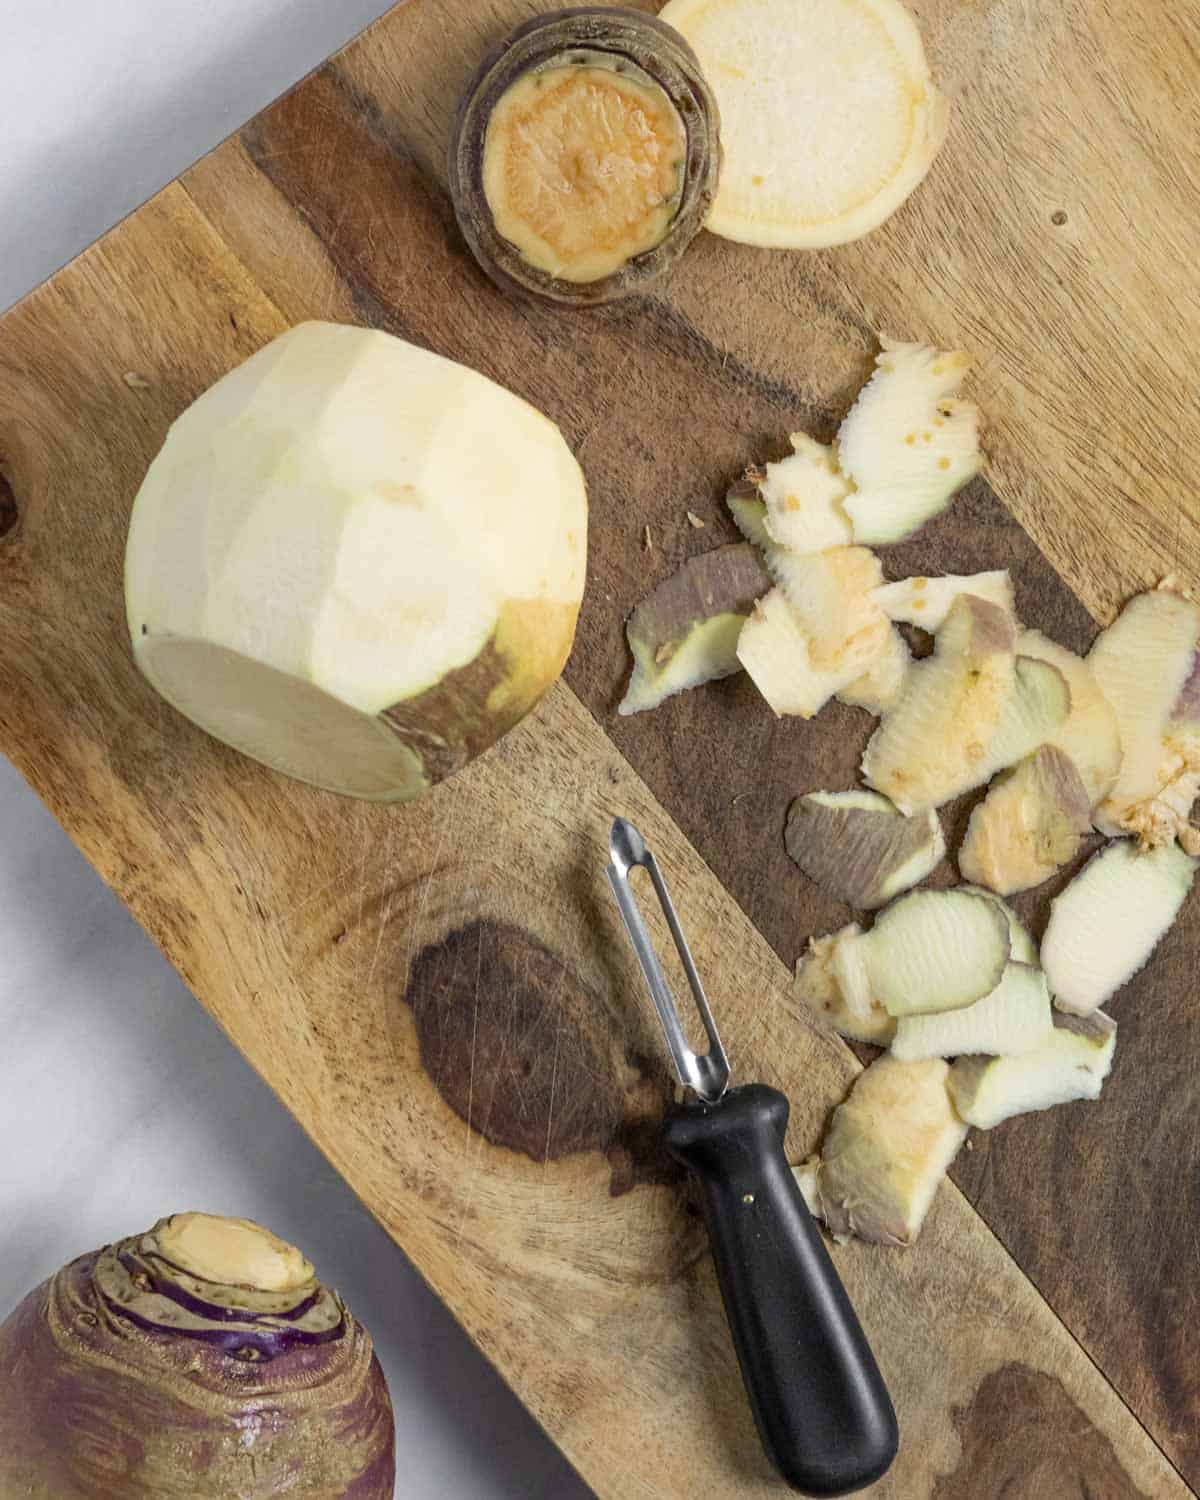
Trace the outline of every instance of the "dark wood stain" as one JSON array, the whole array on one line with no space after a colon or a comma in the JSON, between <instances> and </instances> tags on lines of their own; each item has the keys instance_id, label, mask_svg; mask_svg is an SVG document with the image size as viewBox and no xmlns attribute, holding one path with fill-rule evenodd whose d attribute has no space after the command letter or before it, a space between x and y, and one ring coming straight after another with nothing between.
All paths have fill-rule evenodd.
<instances>
[{"instance_id":1,"label":"dark wood stain","mask_svg":"<svg viewBox=\"0 0 1200 1500\"><path fill-rule=\"evenodd\" d=\"M471 1127L491 1142L543 1162L557 1161L576 1152L597 1151L609 1157L614 1195L643 1182L675 1182L682 1174L661 1145L661 1119L673 1091L662 1063L625 1055L615 1043L610 1013L602 1000L572 967L518 926L478 919L424 948L413 962L404 998L415 1022L422 1065L446 1102Z\"/></svg>"},{"instance_id":2,"label":"dark wood stain","mask_svg":"<svg viewBox=\"0 0 1200 1500\"><path fill-rule=\"evenodd\" d=\"M15 495L9 481L0 470L0 540L12 532L18 523L19 513Z\"/></svg>"},{"instance_id":3,"label":"dark wood stain","mask_svg":"<svg viewBox=\"0 0 1200 1500\"><path fill-rule=\"evenodd\" d=\"M1154 1500L1131 1481L1106 1435L1099 1432L1057 1379L1021 1364L1006 1364L985 1378L968 1404L955 1409L954 1419L963 1452L955 1471L937 1481L930 1500Z\"/></svg>"},{"instance_id":4,"label":"dark wood stain","mask_svg":"<svg viewBox=\"0 0 1200 1500\"><path fill-rule=\"evenodd\" d=\"M725 489L751 461L779 456L798 426L827 439L840 417L716 350L664 300L640 297L589 313L583 355L573 315L508 300L483 277L460 240L439 174L378 105L354 96L332 66L259 117L240 136L250 157L323 244L364 320L474 365L535 404L558 423L585 467L592 515L588 590L566 679L783 959L792 964L809 938L847 922L854 914L809 883L786 856L782 837L787 805L801 791L852 786L873 721L864 711L831 703L815 721L775 720L744 676L727 679L626 720L615 715L630 669L622 625L634 605L688 556L739 538L722 505ZM1116 1071L1101 1101L1010 1122L961 1155L953 1174L1055 1310L1194 1483L1200 1476L1200 1388L1189 1346L1200 1315L1193 1185L1200 1181L1200 1135L1184 1126L1196 1092L1188 1061L1200 1051L1200 1010L1191 997L1200 961L1200 926L1194 901L1149 970L1127 988L1112 1009L1121 1024ZM540 981L521 977L530 938L516 932L466 929L427 956L425 991L410 992L430 1070L453 1107L491 1138L538 1157L583 1148L609 1151L615 1189L634 1180L645 1149L621 1143L622 1108L609 1061L588 1093L591 1060L608 1058L593 1026L569 1010L563 1032L580 1096L556 1125L544 1071L530 1055L532 1085L513 1060L551 1034L547 994L567 971L552 954L529 960ZM987 483L980 479L913 539L880 551L888 577L1010 568L1022 620L1080 652L1096 631L1088 614ZM470 1038L434 993L481 951L495 955L501 977L477 997L461 977L452 985L463 1012L490 1028L500 1071L466 1102ZM867 358L872 335L853 311L815 299ZM1016 903L1036 934L1061 877ZM674 276L687 278L721 252L702 235ZM795 366L821 356L820 336L796 322ZM943 811L952 848L979 793ZM958 878L950 860L930 880L942 886ZM497 987L521 992L515 1011L500 1002ZM688 508L707 522L702 532L687 525ZM1017 1382L1010 1401L1038 1392Z\"/></svg>"}]
</instances>

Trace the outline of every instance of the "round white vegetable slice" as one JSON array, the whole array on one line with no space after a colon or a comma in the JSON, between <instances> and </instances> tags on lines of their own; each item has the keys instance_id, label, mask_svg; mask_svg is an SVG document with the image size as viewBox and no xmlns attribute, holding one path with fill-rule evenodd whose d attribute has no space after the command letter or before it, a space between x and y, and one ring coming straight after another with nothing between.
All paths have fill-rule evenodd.
<instances>
[{"instance_id":1,"label":"round white vegetable slice","mask_svg":"<svg viewBox=\"0 0 1200 1500\"><path fill-rule=\"evenodd\" d=\"M1011 947L1006 917L993 903L961 890L909 892L886 909L864 939L869 990L894 1017L945 1011L970 1005L992 992L1000 981L1010 957Z\"/></svg>"},{"instance_id":2,"label":"round white vegetable slice","mask_svg":"<svg viewBox=\"0 0 1200 1500\"><path fill-rule=\"evenodd\" d=\"M409 798L456 770L515 724L557 678L571 646L586 570L586 494L579 468L557 428L532 407L480 374L380 331L323 323L306 323L281 336L200 396L174 423L135 500L126 553L126 611L137 665L167 700L215 737L279 770L332 790L385 801Z\"/></svg>"},{"instance_id":3,"label":"round white vegetable slice","mask_svg":"<svg viewBox=\"0 0 1200 1500\"><path fill-rule=\"evenodd\" d=\"M724 160L718 190L705 227L729 239L767 247L816 248L846 243L867 234L893 214L925 176L944 138L949 106L931 80L919 32L910 13L895 0L672 0L659 14L691 43L718 101Z\"/></svg>"}]
</instances>

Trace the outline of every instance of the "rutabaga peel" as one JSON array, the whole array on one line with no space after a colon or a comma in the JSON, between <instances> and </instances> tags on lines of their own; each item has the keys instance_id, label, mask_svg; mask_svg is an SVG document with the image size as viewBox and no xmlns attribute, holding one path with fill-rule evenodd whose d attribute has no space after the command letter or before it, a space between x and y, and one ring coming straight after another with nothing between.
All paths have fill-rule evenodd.
<instances>
[{"instance_id":1,"label":"rutabaga peel","mask_svg":"<svg viewBox=\"0 0 1200 1500\"><path fill-rule=\"evenodd\" d=\"M836 694L838 700L851 706L864 708L876 716L881 716L895 706L904 690L912 658L908 646L900 632L892 625L884 647L874 665Z\"/></svg>"},{"instance_id":2,"label":"rutabaga peel","mask_svg":"<svg viewBox=\"0 0 1200 1500\"><path fill-rule=\"evenodd\" d=\"M836 450L800 432L790 435L794 454L778 462L767 464L757 485L764 503L766 528L771 540L797 554L819 553L829 548L848 546L853 541L852 530L842 504L852 488L839 469Z\"/></svg>"},{"instance_id":3,"label":"rutabaga peel","mask_svg":"<svg viewBox=\"0 0 1200 1500\"><path fill-rule=\"evenodd\" d=\"M854 678L873 667L888 645L890 625L882 610L868 597L883 575L876 556L864 547L834 547L819 553L797 554L784 547L772 546L765 553L767 567L795 612L807 640L810 663L819 673L852 669Z\"/></svg>"},{"instance_id":4,"label":"rutabaga peel","mask_svg":"<svg viewBox=\"0 0 1200 1500\"><path fill-rule=\"evenodd\" d=\"M321 1285L301 1253L248 1221L185 1213L73 1261L30 1294L0 1327L0 1495L28 1500L168 1500L278 1500L391 1500L395 1484L393 1417L387 1387L368 1335L335 1292Z\"/></svg>"},{"instance_id":5,"label":"rutabaga peel","mask_svg":"<svg viewBox=\"0 0 1200 1500\"><path fill-rule=\"evenodd\" d=\"M870 598L880 606L892 621L912 624L932 633L941 628L955 598L964 593L985 599L1010 613L1014 612L1014 598L1011 580L1006 569L970 575L917 576L875 587Z\"/></svg>"},{"instance_id":6,"label":"rutabaga peel","mask_svg":"<svg viewBox=\"0 0 1200 1500\"><path fill-rule=\"evenodd\" d=\"M1200 696L1188 686L1195 682L1200 639L1200 607L1173 587L1168 579L1159 588L1132 598L1116 621L1097 638L1087 659L1099 687L1116 712L1123 754L1117 780L1097 810L1096 824L1104 833L1133 833L1145 847L1169 844L1182 835L1192 843L1187 831L1190 812L1200 786Z\"/></svg>"},{"instance_id":7,"label":"rutabaga peel","mask_svg":"<svg viewBox=\"0 0 1200 1500\"><path fill-rule=\"evenodd\" d=\"M968 1007L931 1015L911 1015L900 1018L891 1048L892 1055L905 1061L934 1057L950 1058L970 1054L1008 1055L1032 1051L1048 1043L1053 1026L1050 998L1044 975L1036 966L1010 961L995 989Z\"/></svg>"},{"instance_id":8,"label":"rutabaga peel","mask_svg":"<svg viewBox=\"0 0 1200 1500\"><path fill-rule=\"evenodd\" d=\"M1015 685L1015 625L1010 614L990 602L966 594L955 599L937 636L933 655L910 666L900 699L884 716L868 745L861 765L865 780L909 814L928 811L989 779L989 753Z\"/></svg>"},{"instance_id":9,"label":"rutabaga peel","mask_svg":"<svg viewBox=\"0 0 1200 1500\"><path fill-rule=\"evenodd\" d=\"M818 248L851 242L877 227L899 207L927 173L945 135L949 105L933 84L916 24L899 0L795 0L783 7L778 0L670 0L659 15L689 40L715 93L720 114L723 162L719 186L706 225L712 232L747 244L786 248Z\"/></svg>"},{"instance_id":10,"label":"rutabaga peel","mask_svg":"<svg viewBox=\"0 0 1200 1500\"><path fill-rule=\"evenodd\" d=\"M870 910L881 906L924 879L945 856L945 842L936 812L910 818L900 813L888 799L870 791L831 792L817 791L798 798L791 804L784 838L790 856L806 875L838 899L857 909Z\"/></svg>"},{"instance_id":11,"label":"rutabaga peel","mask_svg":"<svg viewBox=\"0 0 1200 1500\"><path fill-rule=\"evenodd\" d=\"M1066 719L1048 738L1046 743L1059 749L1073 761L1092 807L1102 800L1113 786L1121 764L1121 742L1115 710L1101 691L1092 668L1089 663L1036 630L1022 630L1016 647L1019 657L1040 659L1056 668L1066 681L1070 696L1070 708Z\"/></svg>"},{"instance_id":12,"label":"rutabaga peel","mask_svg":"<svg viewBox=\"0 0 1200 1500\"><path fill-rule=\"evenodd\" d=\"M887 1055L879 1058L858 1076L846 1100L835 1109L818 1161L802 1168L801 1187L812 1212L823 1220L836 1239L852 1236L897 1247L911 1244L916 1239L940 1183L966 1136L966 1127L954 1112L947 1090L948 1065L940 1059L906 1062Z\"/></svg>"},{"instance_id":13,"label":"rutabaga peel","mask_svg":"<svg viewBox=\"0 0 1200 1500\"><path fill-rule=\"evenodd\" d=\"M985 899L961 890L911 892L892 903L876 920L873 928L862 940L866 948L866 972L871 993L895 1017L951 1010L973 1004L998 986L1011 952L1008 924L1003 913Z\"/></svg>"},{"instance_id":14,"label":"rutabaga peel","mask_svg":"<svg viewBox=\"0 0 1200 1500\"><path fill-rule=\"evenodd\" d=\"M1038 950L1031 936L1009 904L998 895L990 890L970 884L963 884L959 889L990 901L1004 915L1008 925L1010 941L1010 962L1038 965Z\"/></svg>"},{"instance_id":15,"label":"rutabaga peel","mask_svg":"<svg viewBox=\"0 0 1200 1500\"><path fill-rule=\"evenodd\" d=\"M777 716L813 717L833 695L861 675L865 665L856 657L824 670L817 668L811 660L808 638L803 625L781 588L777 587L759 600L738 639L737 657Z\"/></svg>"},{"instance_id":16,"label":"rutabaga peel","mask_svg":"<svg viewBox=\"0 0 1200 1500\"><path fill-rule=\"evenodd\" d=\"M1011 770L996 779L984 800L973 809L958 855L959 869L964 878L1004 896L1039 885L1075 856L1083 838L1091 829L1091 802L1073 761L1057 748L1045 744Z\"/></svg>"},{"instance_id":17,"label":"rutabaga peel","mask_svg":"<svg viewBox=\"0 0 1200 1500\"><path fill-rule=\"evenodd\" d=\"M810 939L807 950L797 962L794 987L796 995L810 1010L843 1036L850 1039L886 1046L895 1034L896 1022L862 988L855 994L855 1003L851 1006L843 992L835 959L840 948L862 934L858 923L852 923L837 932L823 937Z\"/></svg>"},{"instance_id":18,"label":"rutabaga peel","mask_svg":"<svg viewBox=\"0 0 1200 1500\"><path fill-rule=\"evenodd\" d=\"M957 1114L966 1124L986 1130L1018 1114L1037 1111L1072 1101L1097 1099L1111 1067L1116 1041L1116 1024L1106 1014L1098 1010L1083 1018L1055 1013L1051 1035L1038 1050L1008 1057L964 1057L953 1063L947 1086Z\"/></svg>"},{"instance_id":19,"label":"rutabaga peel","mask_svg":"<svg viewBox=\"0 0 1200 1500\"><path fill-rule=\"evenodd\" d=\"M1130 838L1113 842L1095 854L1053 902L1041 949L1042 962L1057 1008L1083 1015L1095 1011L1141 970L1174 921L1191 889L1197 864L1175 843L1141 851Z\"/></svg>"},{"instance_id":20,"label":"rutabaga peel","mask_svg":"<svg viewBox=\"0 0 1200 1500\"><path fill-rule=\"evenodd\" d=\"M986 780L995 772L1017 764L1043 744L1065 721L1070 711L1070 692L1065 677L1057 668L1042 660L1017 656L1015 661L1013 691L1004 704L995 733L987 748L984 763Z\"/></svg>"},{"instance_id":21,"label":"rutabaga peel","mask_svg":"<svg viewBox=\"0 0 1200 1500\"><path fill-rule=\"evenodd\" d=\"M757 484L750 479L736 481L726 494L726 504L734 521L745 540L763 551L774 544L766 525L766 507L764 501L759 497Z\"/></svg>"},{"instance_id":22,"label":"rutabaga peel","mask_svg":"<svg viewBox=\"0 0 1200 1500\"><path fill-rule=\"evenodd\" d=\"M125 599L135 662L156 689L199 727L273 767L332 790L379 800L407 800L455 771L513 726L558 678L571 647L585 576L587 508L582 473L557 428L527 403L470 369L374 329L311 322L283 334L200 396L174 423L134 502L125 560Z\"/></svg>"},{"instance_id":23,"label":"rutabaga peel","mask_svg":"<svg viewBox=\"0 0 1200 1500\"><path fill-rule=\"evenodd\" d=\"M662 581L633 611L625 629L635 665L619 713L626 715L653 708L673 694L740 671L736 641L756 599L772 585L755 548L743 543L716 549L687 560L680 569Z\"/></svg>"},{"instance_id":24,"label":"rutabaga peel","mask_svg":"<svg viewBox=\"0 0 1200 1500\"><path fill-rule=\"evenodd\" d=\"M837 446L842 471L855 487L843 503L857 543L872 545L897 542L947 507L956 492L980 470L982 459L978 442L979 414L975 405L951 398L972 364L967 355L916 343L906 344L883 338L874 372L838 431Z\"/></svg>"}]
</instances>

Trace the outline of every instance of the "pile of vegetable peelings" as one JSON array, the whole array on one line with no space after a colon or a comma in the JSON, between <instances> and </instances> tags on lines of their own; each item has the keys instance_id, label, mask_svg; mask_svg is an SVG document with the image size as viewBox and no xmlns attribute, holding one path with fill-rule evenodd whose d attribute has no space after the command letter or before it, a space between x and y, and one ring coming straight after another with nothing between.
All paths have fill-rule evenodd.
<instances>
[{"instance_id":1,"label":"pile of vegetable peelings","mask_svg":"<svg viewBox=\"0 0 1200 1500\"><path fill-rule=\"evenodd\" d=\"M814 790L793 802L786 821L786 848L804 873L845 904L877 917L813 939L797 966L796 989L815 1013L845 1037L888 1049L864 1070L833 1115L819 1154L796 1170L808 1203L834 1234L905 1246L915 1240L939 1183L972 1126L986 1130L1017 1114L1098 1096L1113 1061L1117 1026L1101 1007L1145 965L1180 910L1195 877L1200 834L1187 820L1200 787L1200 608L1170 579L1131 600L1083 658L1019 622L1007 571L886 581L870 545L898 542L944 509L980 466L978 409L956 395L970 361L961 353L884 339L873 373L828 447L798 432L789 458L748 472L726 501L746 541L692 558L636 608L626 628L635 663L621 713L649 710L672 694L744 669L775 714L812 718L833 697L879 716L861 763L863 788ZM1004 898L1039 885L1072 860L1094 828L1110 838L1053 902L1040 951ZM959 888L915 890L947 854L938 808L986 784L957 853ZM914 660L900 624L932 633L933 653Z\"/></svg>"}]
</instances>

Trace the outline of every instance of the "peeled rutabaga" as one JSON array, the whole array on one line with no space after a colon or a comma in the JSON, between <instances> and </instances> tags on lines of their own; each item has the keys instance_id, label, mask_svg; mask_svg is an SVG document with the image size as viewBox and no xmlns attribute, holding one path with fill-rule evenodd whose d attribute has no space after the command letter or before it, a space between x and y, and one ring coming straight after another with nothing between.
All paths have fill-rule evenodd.
<instances>
[{"instance_id":1,"label":"peeled rutabaga","mask_svg":"<svg viewBox=\"0 0 1200 1500\"><path fill-rule=\"evenodd\" d=\"M1098 1008L1139 972L1174 921L1191 889L1198 863L1175 844L1142 851L1130 838L1111 843L1093 857L1054 901L1041 949L1042 963L1058 1008L1083 1015Z\"/></svg>"},{"instance_id":2,"label":"peeled rutabaga","mask_svg":"<svg viewBox=\"0 0 1200 1500\"><path fill-rule=\"evenodd\" d=\"M788 853L806 875L838 899L855 908L867 910L879 907L925 878L945 856L945 842L936 812L912 818L902 815L888 799L876 793L856 790L845 792L813 792L797 798L790 807L785 837Z\"/></svg>"},{"instance_id":3,"label":"peeled rutabaga","mask_svg":"<svg viewBox=\"0 0 1200 1500\"><path fill-rule=\"evenodd\" d=\"M940 1059L906 1062L885 1054L860 1073L845 1101L835 1110L818 1159L799 1168L796 1176L812 1213L822 1218L835 1238L857 1237L883 1244L903 1247L915 1241L940 1183L966 1136L966 1128L953 1109L947 1089L948 1064Z\"/></svg>"},{"instance_id":4,"label":"peeled rutabaga","mask_svg":"<svg viewBox=\"0 0 1200 1500\"><path fill-rule=\"evenodd\" d=\"M587 508L583 474L555 425L528 404L474 371L377 330L312 322L283 334L199 397L173 425L134 502L126 555L125 598L135 660L157 690L202 729L277 769L331 790L379 800L407 800L457 770L515 724L558 678L571 648L585 578Z\"/></svg>"},{"instance_id":5,"label":"peeled rutabaga","mask_svg":"<svg viewBox=\"0 0 1200 1500\"><path fill-rule=\"evenodd\" d=\"M1101 1010L1083 1017L1054 1013L1051 1033L1037 1049L1016 1055L997 1057L961 1057L950 1069L947 1086L957 1114L966 1124L986 1130L1018 1114L1042 1110L1062 1103L1097 1099L1113 1062L1117 1025Z\"/></svg>"},{"instance_id":6,"label":"peeled rutabaga","mask_svg":"<svg viewBox=\"0 0 1200 1500\"><path fill-rule=\"evenodd\" d=\"M635 663L628 688L618 711L625 716L654 707L677 692L741 671L736 648L741 629L757 598L771 588L772 581L754 547L743 543L718 548L687 560L678 571L666 578L631 614L625 631Z\"/></svg>"},{"instance_id":7,"label":"peeled rutabaga","mask_svg":"<svg viewBox=\"0 0 1200 1500\"><path fill-rule=\"evenodd\" d=\"M972 363L968 355L916 343L901 343L883 337L874 372L836 435L840 467L854 489L843 502L856 542L870 545L897 542L947 507L956 492L980 470L982 459L978 443L979 413L975 405L952 398Z\"/></svg>"}]
</instances>

